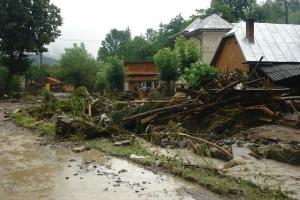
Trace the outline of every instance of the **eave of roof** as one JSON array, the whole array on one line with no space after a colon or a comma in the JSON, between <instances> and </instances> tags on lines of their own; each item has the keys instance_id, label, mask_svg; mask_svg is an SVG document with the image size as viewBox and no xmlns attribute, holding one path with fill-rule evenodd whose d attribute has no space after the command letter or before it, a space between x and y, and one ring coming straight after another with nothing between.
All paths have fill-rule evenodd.
<instances>
[{"instance_id":1,"label":"eave of roof","mask_svg":"<svg viewBox=\"0 0 300 200\"><path fill-rule=\"evenodd\" d=\"M300 63L296 64L281 64L269 65L265 65L263 64L258 67L258 70L265 74L268 77L273 81L275 82L291 78L298 77L300 78Z\"/></svg>"}]
</instances>

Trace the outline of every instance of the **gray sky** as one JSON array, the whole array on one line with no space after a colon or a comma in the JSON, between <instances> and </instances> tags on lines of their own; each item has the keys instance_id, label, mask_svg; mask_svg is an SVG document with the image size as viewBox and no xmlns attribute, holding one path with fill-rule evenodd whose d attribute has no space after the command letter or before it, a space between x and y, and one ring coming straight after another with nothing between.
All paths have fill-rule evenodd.
<instances>
[{"instance_id":1,"label":"gray sky","mask_svg":"<svg viewBox=\"0 0 300 200\"><path fill-rule=\"evenodd\" d=\"M122 29L129 27L133 36L143 34L147 28L158 28L159 22L168 23L170 19L181 13L184 18L187 18L194 13L196 9L206 8L210 5L210 0L52 0L50 1L60 8L64 23L60 30L62 31L62 35L57 39L55 43L50 44L48 55L59 59L59 57L66 47L71 47L73 43L78 42L76 43L84 42L89 52L96 57L102 40L104 39L106 34L113 28Z\"/></svg>"}]
</instances>

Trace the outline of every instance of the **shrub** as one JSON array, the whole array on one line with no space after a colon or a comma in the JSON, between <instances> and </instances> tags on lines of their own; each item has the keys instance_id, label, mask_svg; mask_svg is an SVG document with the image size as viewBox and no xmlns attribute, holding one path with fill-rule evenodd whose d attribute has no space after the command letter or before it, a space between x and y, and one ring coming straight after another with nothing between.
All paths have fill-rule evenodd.
<instances>
[{"instance_id":1,"label":"shrub","mask_svg":"<svg viewBox=\"0 0 300 200\"><path fill-rule=\"evenodd\" d=\"M219 73L217 69L206 64L202 62L198 61L198 62L192 64L190 68L186 68L184 73L183 77L190 85L193 89L199 89L206 86L207 84L217 77Z\"/></svg>"}]
</instances>

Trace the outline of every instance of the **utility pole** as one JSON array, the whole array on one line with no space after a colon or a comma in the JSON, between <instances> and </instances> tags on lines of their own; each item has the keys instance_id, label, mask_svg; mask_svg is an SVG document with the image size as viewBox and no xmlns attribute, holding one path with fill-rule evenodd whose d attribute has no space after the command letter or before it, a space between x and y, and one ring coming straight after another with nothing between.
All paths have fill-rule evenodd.
<instances>
[{"instance_id":1,"label":"utility pole","mask_svg":"<svg viewBox=\"0 0 300 200\"><path fill-rule=\"evenodd\" d=\"M288 6L289 8L288 4L288 0L284 0L285 14L285 23L288 24Z\"/></svg>"},{"instance_id":2,"label":"utility pole","mask_svg":"<svg viewBox=\"0 0 300 200\"><path fill-rule=\"evenodd\" d=\"M40 58L40 69L41 69L43 62L43 54L41 53L39 54Z\"/></svg>"}]
</instances>

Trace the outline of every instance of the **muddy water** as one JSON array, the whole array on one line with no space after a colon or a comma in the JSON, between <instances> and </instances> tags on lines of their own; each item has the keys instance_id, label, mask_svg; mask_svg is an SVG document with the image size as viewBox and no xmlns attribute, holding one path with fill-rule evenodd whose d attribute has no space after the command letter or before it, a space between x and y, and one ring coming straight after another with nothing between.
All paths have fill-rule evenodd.
<instances>
[{"instance_id":1,"label":"muddy water","mask_svg":"<svg viewBox=\"0 0 300 200\"><path fill-rule=\"evenodd\" d=\"M62 199L66 200L71 199L119 199L195 199L204 200L220 198L197 186L174 177L164 174L157 174L142 168L127 161L108 156L98 151L91 150L80 154L75 154L65 147L46 145L41 145L40 138L26 129L17 127L11 122L4 118L5 112L11 111L17 107L22 106L17 104L0 103L0 199L14 200L21 199Z\"/></svg>"}]
</instances>

